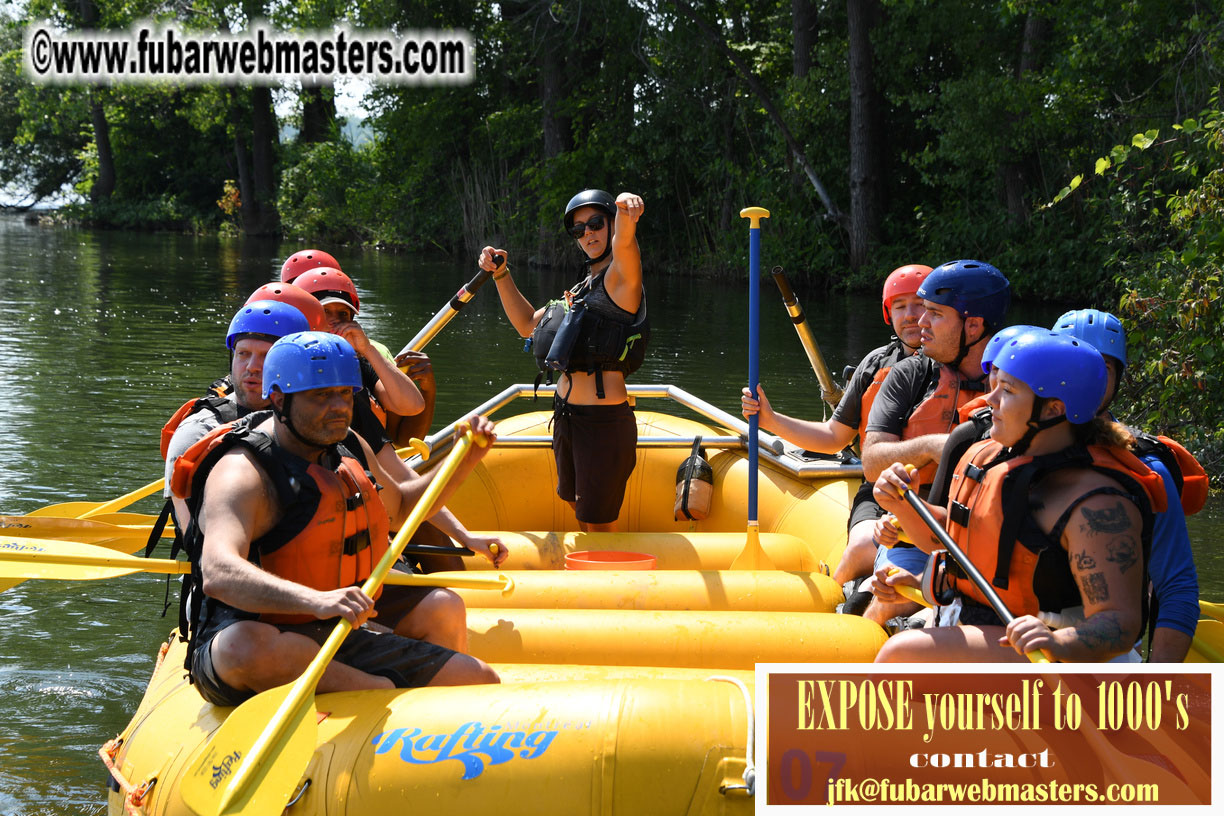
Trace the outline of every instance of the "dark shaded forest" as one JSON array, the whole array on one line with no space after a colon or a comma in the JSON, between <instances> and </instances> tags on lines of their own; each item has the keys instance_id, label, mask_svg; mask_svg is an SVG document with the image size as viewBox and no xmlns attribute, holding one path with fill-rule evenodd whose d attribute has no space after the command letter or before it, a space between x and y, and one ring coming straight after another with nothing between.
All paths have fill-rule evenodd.
<instances>
[{"instance_id":1,"label":"dark shaded forest","mask_svg":"<svg viewBox=\"0 0 1224 816\"><path fill-rule=\"evenodd\" d=\"M751 3L704 0L504 0L498 3L367 0L178 0L28 0L23 20L5 20L0 51L0 184L14 209L69 199L55 217L101 228L166 229L282 237L319 245L362 244L463 256L492 241L538 263L550 263L565 245L560 216L566 199L585 186L640 193L648 204L639 234L654 274L742 277L747 264L743 205L766 206L770 255L805 289L874 289L894 266L971 257L993 262L1012 280L1017 296L1112 308L1124 317L1132 337L1133 418L1222 460L1224 433L1217 415L1224 322L1219 309L1224 228L1220 49L1224 26L1219 4L1189 0L769 0ZM262 19L282 30L324 30L340 19L365 30L467 30L474 44L475 81L465 86L372 86L361 131L344 125L331 86L36 86L21 74L21 35L31 19L49 19L65 30L124 29L141 19L173 20L185 30L236 30Z\"/></svg>"}]
</instances>

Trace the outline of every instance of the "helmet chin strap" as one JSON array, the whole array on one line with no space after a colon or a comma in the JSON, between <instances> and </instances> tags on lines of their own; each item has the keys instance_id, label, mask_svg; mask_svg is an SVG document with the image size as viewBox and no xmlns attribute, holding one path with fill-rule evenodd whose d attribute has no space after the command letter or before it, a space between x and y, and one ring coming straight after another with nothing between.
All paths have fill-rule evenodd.
<instances>
[{"instance_id":1,"label":"helmet chin strap","mask_svg":"<svg viewBox=\"0 0 1224 816\"><path fill-rule=\"evenodd\" d=\"M1062 414L1043 420L1039 417L1046 401L1042 398L1034 398L1031 416L1027 423L1027 430L1020 440L1009 448L1015 455L1021 455L1025 453L1037 434L1044 430L1055 426L1067 420L1066 414Z\"/></svg>"},{"instance_id":2,"label":"helmet chin strap","mask_svg":"<svg viewBox=\"0 0 1224 816\"><path fill-rule=\"evenodd\" d=\"M960 349L957 356L949 365L954 369L959 368L960 365L967 356L972 347L990 338L984 330L980 338L972 343L968 344L963 321L960 333Z\"/></svg>"},{"instance_id":3,"label":"helmet chin strap","mask_svg":"<svg viewBox=\"0 0 1224 816\"><path fill-rule=\"evenodd\" d=\"M615 214L605 215L608 220L608 239L606 243L605 248L601 254L594 258L588 256L584 260L584 266L588 268L595 264L597 264L609 256L612 251L612 237Z\"/></svg>"}]
</instances>

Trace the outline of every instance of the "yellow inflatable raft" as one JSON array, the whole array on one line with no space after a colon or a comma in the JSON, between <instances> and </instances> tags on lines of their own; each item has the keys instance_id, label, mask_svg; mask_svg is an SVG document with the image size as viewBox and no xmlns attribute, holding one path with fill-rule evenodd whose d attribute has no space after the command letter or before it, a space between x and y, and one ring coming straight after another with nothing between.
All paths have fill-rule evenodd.
<instances>
[{"instance_id":1,"label":"yellow inflatable raft","mask_svg":"<svg viewBox=\"0 0 1224 816\"><path fill-rule=\"evenodd\" d=\"M383 814L423 810L439 813L696 814L751 813L754 807L752 667L763 661L870 661L886 638L879 626L859 618L832 614L842 591L827 575L842 554L849 504L862 479L859 468L830 460L810 461L763 434L758 502L761 547L775 568L756 572L730 569L747 542L745 423L669 385L634 387L639 428L638 458L615 534L581 534L569 506L557 498L546 412L500 417L500 410L532 389L517 385L476 410L497 418L499 441L448 504L468 529L493 532L508 546L510 590L460 590L467 604L470 651L495 666L503 685L318 695L318 746L286 814ZM173 636L132 723L102 751L113 776L110 813L186 814L178 781L230 710L205 704L184 676L182 644ZM677 522L673 517L676 470L700 434L714 473L714 503L706 520ZM605 550L647 553L657 560L650 571L565 571L567 553ZM698 420L647 410L643 401L668 398ZM430 438L431 466L450 444L450 427ZM467 569L488 568L481 558L468 558Z\"/></svg>"},{"instance_id":2,"label":"yellow inflatable raft","mask_svg":"<svg viewBox=\"0 0 1224 816\"><path fill-rule=\"evenodd\" d=\"M753 726L751 675L741 671L606 673L585 668L560 678L553 670L499 665L505 682L499 686L423 688L409 691L326 694L318 696L318 748L303 776L288 814L316 816L353 813L514 814L749 814L753 810L750 736ZM109 812L121 815L129 805L138 813L191 816L178 791L178 781L229 711L203 703L182 670L184 644L173 638L128 729L101 750L114 778Z\"/></svg>"}]
</instances>

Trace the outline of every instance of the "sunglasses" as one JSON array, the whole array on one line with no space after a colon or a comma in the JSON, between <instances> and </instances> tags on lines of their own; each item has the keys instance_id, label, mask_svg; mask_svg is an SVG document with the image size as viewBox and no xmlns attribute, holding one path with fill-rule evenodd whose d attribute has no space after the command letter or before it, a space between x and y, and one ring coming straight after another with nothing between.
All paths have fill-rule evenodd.
<instances>
[{"instance_id":1,"label":"sunglasses","mask_svg":"<svg viewBox=\"0 0 1224 816\"><path fill-rule=\"evenodd\" d=\"M585 234L587 230L597 231L601 229L605 226L606 220L605 216L601 214L595 214L589 218L586 222L575 222L568 230L569 234L576 239L581 239Z\"/></svg>"}]
</instances>

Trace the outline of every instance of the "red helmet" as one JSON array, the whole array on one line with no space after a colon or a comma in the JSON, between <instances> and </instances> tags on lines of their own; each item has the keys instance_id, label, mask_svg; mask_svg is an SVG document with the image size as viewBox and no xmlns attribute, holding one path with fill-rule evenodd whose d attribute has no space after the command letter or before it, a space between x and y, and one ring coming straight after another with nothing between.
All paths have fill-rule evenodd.
<instances>
[{"instance_id":1,"label":"red helmet","mask_svg":"<svg viewBox=\"0 0 1224 816\"><path fill-rule=\"evenodd\" d=\"M885 324L891 326L891 314L890 310L891 302L897 296L909 294L916 294L928 274L932 271L931 267L919 264L911 264L897 268L889 275L884 284L882 306Z\"/></svg>"},{"instance_id":2,"label":"red helmet","mask_svg":"<svg viewBox=\"0 0 1224 816\"><path fill-rule=\"evenodd\" d=\"M294 284L273 282L264 285L255 290L247 300L248 304L258 300L272 300L292 306L302 312L313 331L328 331L328 326L322 304L310 293Z\"/></svg>"},{"instance_id":3,"label":"red helmet","mask_svg":"<svg viewBox=\"0 0 1224 816\"><path fill-rule=\"evenodd\" d=\"M296 279L294 284L313 295L323 305L333 302L342 303L352 309L355 315L360 311L360 303L355 285L347 275L337 268L319 267L305 272Z\"/></svg>"},{"instance_id":4,"label":"red helmet","mask_svg":"<svg viewBox=\"0 0 1224 816\"><path fill-rule=\"evenodd\" d=\"M325 267L339 270L340 266L337 260L326 252L315 249L306 249L293 254L282 265L280 276L281 282L295 282L296 278L304 272L319 267Z\"/></svg>"}]
</instances>

